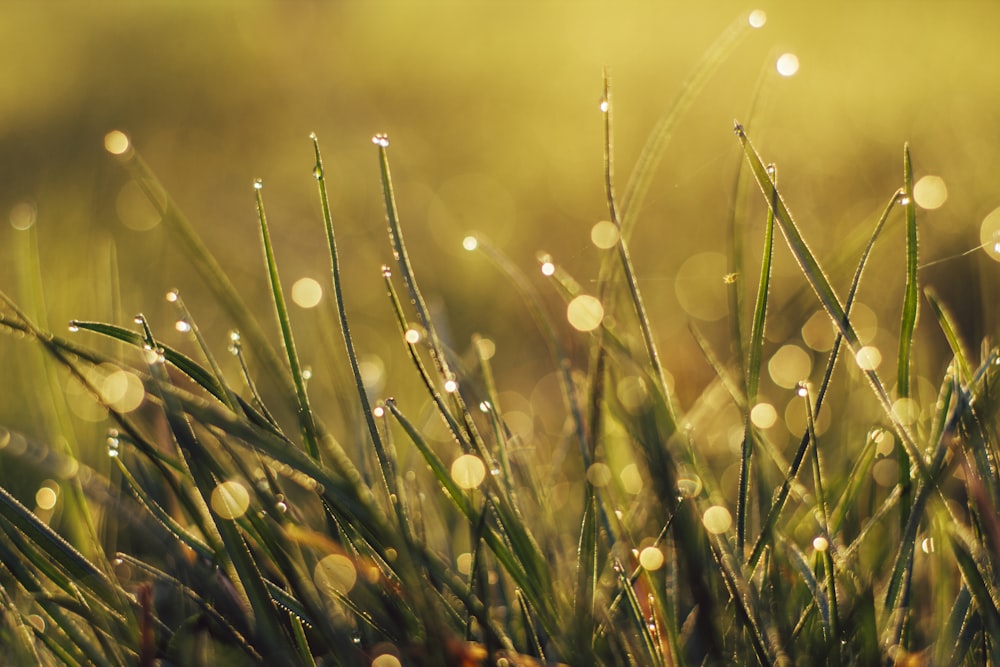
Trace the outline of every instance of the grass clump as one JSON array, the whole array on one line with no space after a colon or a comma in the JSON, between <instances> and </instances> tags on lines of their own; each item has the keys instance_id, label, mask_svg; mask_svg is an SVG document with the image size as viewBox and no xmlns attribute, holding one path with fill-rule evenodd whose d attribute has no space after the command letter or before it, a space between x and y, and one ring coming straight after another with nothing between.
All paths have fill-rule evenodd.
<instances>
[{"instance_id":1,"label":"grass clump","mask_svg":"<svg viewBox=\"0 0 1000 667\"><path fill-rule=\"evenodd\" d=\"M953 361L939 378L937 400L914 419L910 369L920 290L917 278L917 224L909 149L904 149L903 176L858 256L846 296L841 296L798 228L777 185L777 171L761 159L742 125L735 128L746 166L740 180L755 183L766 204L763 252L756 286L730 274L732 359L725 363L695 330L719 381L685 411L671 392L627 245L654 167L676 121L735 35L713 50L660 124L619 206L615 192L610 92L603 96L606 195L616 239L603 256L596 297L547 256L541 272L564 299L576 330L570 335L544 305L537 284L483 237L466 239L519 292L549 349L567 428L527 443L512 427L494 378L488 341L477 337L465 350L448 346L417 282L393 190L387 136L374 137L394 265L382 268L387 301L423 395L377 396L366 381L348 310L328 184L318 140L313 134L314 167L339 332L327 340L348 363L331 374L350 427L336 434L323 407L310 400L310 372L299 359L258 180L253 190L280 347L275 349L255 316L132 145L116 142L114 152L159 211L219 305L239 327L228 342L241 370L227 374L176 291L169 294L194 353L169 347L141 314L131 326L74 320L72 337L57 336L2 294L3 329L31 340L43 352L55 386L68 374L107 412L106 459L85 465L71 420L54 407L55 430L64 433L59 516L30 509L0 485L0 597L4 659L15 664L82 664L495 665L859 664L889 663L994 664L999 636L996 404L997 352L988 348L977 361L966 353L945 305L930 291L926 301L952 348ZM807 425L789 452L756 423L777 230L837 335L821 377L798 385ZM851 311L872 251L884 227L903 217L907 250L894 386L867 359ZM706 448L688 418L724 404L736 406L743 424L737 453ZM837 372L876 409L876 419L858 422L834 403ZM818 432L815 421L825 405L844 423L830 437ZM569 335L588 340L588 362L580 368L566 352ZM735 503L728 502L720 471L737 463ZM886 486L872 482L872 469L884 462L894 465L896 479ZM424 404L448 436L445 445L429 436ZM109 388L112 377L142 398L130 404ZM78 344L85 331L114 344Z\"/></svg>"}]
</instances>

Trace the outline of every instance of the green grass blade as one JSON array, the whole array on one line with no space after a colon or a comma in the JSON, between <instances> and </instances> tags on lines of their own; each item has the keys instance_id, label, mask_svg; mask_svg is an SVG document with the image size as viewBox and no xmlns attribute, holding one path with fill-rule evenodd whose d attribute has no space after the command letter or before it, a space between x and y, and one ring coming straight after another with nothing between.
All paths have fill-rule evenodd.
<instances>
[{"instance_id":1,"label":"green grass blade","mask_svg":"<svg viewBox=\"0 0 1000 667\"><path fill-rule=\"evenodd\" d=\"M931 287L924 288L924 293L953 354L958 365L959 379L963 386L969 386L973 376L968 356L958 336L958 331L953 318L946 307L940 300L936 291Z\"/></svg>"},{"instance_id":2,"label":"green grass blade","mask_svg":"<svg viewBox=\"0 0 1000 667\"><path fill-rule=\"evenodd\" d=\"M597 585L597 535L598 531L597 510L598 499L592 486L586 482L584 512L578 547L577 578L574 621L576 640L574 648L579 652L573 662L582 666L594 663L593 647L594 627L594 598Z\"/></svg>"},{"instance_id":3,"label":"green grass blade","mask_svg":"<svg viewBox=\"0 0 1000 667\"><path fill-rule=\"evenodd\" d=\"M177 241L215 299L215 303L219 304L235 322L237 327L248 340L255 353L269 374L282 388L281 396L294 397L294 390L281 361L256 318L242 299L226 273L195 230L194 227L167 192L153 171L131 144L118 158L160 215L165 226ZM296 407L293 400L289 407Z\"/></svg>"},{"instance_id":4,"label":"green grass blade","mask_svg":"<svg viewBox=\"0 0 1000 667\"><path fill-rule=\"evenodd\" d=\"M802 236L780 194L741 125L736 123L735 131L759 186L775 214L775 220L800 268L828 315L841 332L852 353L857 354L861 344L845 309L822 268ZM874 370L865 370L864 373L887 418L893 426L911 461L916 467L921 478L926 480L931 476L913 437L894 410L884 384Z\"/></svg>"},{"instance_id":5,"label":"green grass blade","mask_svg":"<svg viewBox=\"0 0 1000 667\"><path fill-rule=\"evenodd\" d=\"M752 456L755 439L754 429L749 414L757 400L761 369L764 332L770 286L774 231L774 214L773 207L769 207L766 217L763 256L749 340L747 344L747 358L745 370L746 408L745 426L742 447L737 499L737 520L736 553L738 558L743 558L747 531ZM773 182L777 183L777 173L772 165L769 169Z\"/></svg>"},{"instance_id":6,"label":"green grass blade","mask_svg":"<svg viewBox=\"0 0 1000 667\"><path fill-rule=\"evenodd\" d=\"M121 601L121 593L116 584L111 581L101 569L42 521L4 488L0 485L0 516L23 534L77 583L91 592L111 608L115 608Z\"/></svg>"},{"instance_id":7,"label":"green grass blade","mask_svg":"<svg viewBox=\"0 0 1000 667\"><path fill-rule=\"evenodd\" d=\"M263 202L261 181L257 180L254 184L256 202L265 257L272 297L280 328L287 361L292 377L297 405L297 414L307 453L315 459L319 459L319 438L314 416L309 401L295 345L289 317L281 286L279 275L268 228Z\"/></svg>"},{"instance_id":8,"label":"green grass blade","mask_svg":"<svg viewBox=\"0 0 1000 667\"><path fill-rule=\"evenodd\" d=\"M987 636L995 638L1000 636L1000 603L997 599L997 593L992 571L987 563L978 539L961 526L951 525L947 534L964 582L970 593ZM991 660L994 665L1000 659L1000 646L991 641Z\"/></svg>"},{"instance_id":9,"label":"green grass blade","mask_svg":"<svg viewBox=\"0 0 1000 667\"><path fill-rule=\"evenodd\" d=\"M910 363L913 337L918 315L918 285L917 276L918 260L916 206L913 196L913 180L909 144L904 146L904 166L903 173L904 179L903 194L905 201L906 226L905 230L906 242L906 280L901 319L897 371L897 393L899 397L910 397Z\"/></svg>"},{"instance_id":10,"label":"green grass blade","mask_svg":"<svg viewBox=\"0 0 1000 667\"><path fill-rule=\"evenodd\" d=\"M326 176L319 145L318 138L314 132L310 137L313 143L315 158L313 174L316 179L331 265L331 276L336 307L340 322L341 332L366 424L382 469L382 474L388 486L390 494L397 494L396 473L391 464L376 423L372 406L365 388L344 302L340 258L336 242L332 214L329 201Z\"/></svg>"}]
</instances>

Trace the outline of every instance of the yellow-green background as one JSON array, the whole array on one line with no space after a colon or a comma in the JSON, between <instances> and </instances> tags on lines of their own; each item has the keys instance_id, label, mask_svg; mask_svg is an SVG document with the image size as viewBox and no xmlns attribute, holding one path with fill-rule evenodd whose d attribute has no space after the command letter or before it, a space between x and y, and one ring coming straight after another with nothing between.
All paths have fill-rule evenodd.
<instances>
[{"instance_id":1,"label":"yellow-green background","mask_svg":"<svg viewBox=\"0 0 1000 667\"><path fill-rule=\"evenodd\" d=\"M144 311L169 343L184 346L162 293L176 286L222 356L230 325L161 226L141 233L123 226L115 205L126 173L101 147L110 129L124 129L275 335L250 183L260 177L286 289L304 275L327 281L328 271L308 133L321 138L346 276L346 299L363 352L380 354L389 365L389 384L405 375L378 269L390 260L372 133L387 131L401 215L416 272L458 349L477 331L496 339L499 382L528 396L538 378L549 372L541 343L508 283L481 259L460 249L468 230L486 233L551 294L536 270L535 252L546 249L590 290L600 257L589 241L590 226L607 216L602 180L602 123L598 107L605 65L613 81L618 184L620 192L654 123L717 35L757 6L743 3L259 3L10 3L0 8L0 284L1 288L33 309L24 278L30 235L5 223L18 203L33 203L48 322L61 333L69 319L114 319ZM686 407L712 376L692 342L676 293L678 267L697 252L725 252L740 153L731 122L743 119L765 160L778 163L783 193L819 258L833 258L851 234L868 228L902 179L902 146L910 141L917 177L933 173L945 179L950 197L941 209L920 212L922 264L953 256L977 246L982 219L1000 204L998 102L1000 91L1000 12L988 3L774 3L758 5L768 13L767 26L746 36L683 118L658 170L632 239L633 258L665 357ZM922 268L921 281L937 286L973 346L993 329L997 265L981 252ZM905 262L898 212L877 250L860 298L877 313L884 374L891 377ZM817 306L807 298L792 299L804 284L779 243L768 354L795 335ZM3 423L31 432L33 411L25 408L25 342L2 339ZM918 332L920 374L936 383L944 367L943 340L925 306ZM746 234L748 296L753 290L764 210L755 196L736 214ZM302 357L322 369L317 311L295 311ZM700 324L725 360L731 358L724 321ZM778 76L773 63L783 51L798 54L802 69L790 79ZM849 262L830 266L834 283L843 292L853 269ZM120 282L121 312L110 312L112 274ZM766 385L765 395L782 405L790 391ZM706 280L705 291L722 293L721 275ZM551 298L552 311L562 320L560 300Z\"/></svg>"}]
</instances>

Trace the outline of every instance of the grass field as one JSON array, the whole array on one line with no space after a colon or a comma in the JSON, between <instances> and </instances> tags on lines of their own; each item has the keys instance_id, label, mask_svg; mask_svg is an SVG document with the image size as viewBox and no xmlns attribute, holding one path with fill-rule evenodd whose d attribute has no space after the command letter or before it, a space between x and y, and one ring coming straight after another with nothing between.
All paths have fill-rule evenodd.
<instances>
[{"instance_id":1,"label":"grass field","mask_svg":"<svg viewBox=\"0 0 1000 667\"><path fill-rule=\"evenodd\" d=\"M619 103L618 69L595 74L585 124L551 125L552 153L523 155L525 175L506 163L494 179L475 169L446 177L449 158L462 162L463 147L441 155L404 120L402 146L366 130L364 151L320 133L280 141L285 155L258 181L259 158L186 165L180 188L166 186L154 155L170 155L161 136L147 155L141 132L102 128L84 161L101 163L92 182L67 181L65 202L11 195L0 304L1 358L8 385L0 410L0 653L9 664L173 664L404 665L995 664L1000 656L1000 545L995 326L990 294L1000 226L982 170L994 158L965 142L968 165L922 152L921 135L897 138L880 110L855 134L879 137L861 148L809 144L780 132L786 83L802 77L777 41L748 69L740 58L778 12L742 14L703 46L637 144L632 111ZM741 88L737 123L708 130L690 120L735 69ZM578 200L528 216L516 191L537 204L532 175L557 192L578 175ZM233 213L229 194L194 216L181 203L218 180L220 170L243 184ZM592 145L586 160L560 156L566 141ZM88 216L122 223L114 235L96 233ZM250 212L254 230L216 222ZM957 41L958 21L941 21L940 34ZM699 132L711 132L710 149L692 150ZM904 27L914 30L934 17L915 14ZM450 134L467 132L459 108ZM541 173L563 163L570 176ZM811 173L829 188L805 187ZM480 89L467 98L497 102ZM53 212L74 213L52 226Z\"/></svg>"}]
</instances>

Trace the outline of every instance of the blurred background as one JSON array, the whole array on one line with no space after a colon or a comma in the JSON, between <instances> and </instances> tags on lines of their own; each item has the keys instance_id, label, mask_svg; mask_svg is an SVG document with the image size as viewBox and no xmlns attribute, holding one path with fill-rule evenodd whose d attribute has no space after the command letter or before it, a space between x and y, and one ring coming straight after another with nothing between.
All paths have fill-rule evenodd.
<instances>
[{"instance_id":1,"label":"blurred background","mask_svg":"<svg viewBox=\"0 0 1000 667\"><path fill-rule=\"evenodd\" d=\"M162 295L176 287L221 358L232 326L124 168L103 149L107 131L123 130L220 261L277 344L277 330L268 293L251 182L260 177L285 291L301 286L293 311L301 357L313 368L317 403L336 402L334 383L324 380L342 353L330 330L329 271L308 133L320 136L344 266L347 302L374 395L389 395L412 381L384 291L379 267L390 260L373 133L388 132L397 199L412 262L452 346L464 353L476 331L494 341L496 378L526 434L548 427L540 394L557 401L543 344L510 284L480 254L463 251L462 239L473 230L486 236L537 282L582 368L587 335L573 332L562 316L564 305L538 271L537 253L545 251L593 293L602 251L591 242L591 228L608 217L602 181L602 68L608 66L613 86L617 185L620 193L652 128L715 38L756 9L766 11L766 25L747 33L682 118L637 217L631 246L638 277L682 408L694 405L714 376L687 327L696 322L724 362L731 361L724 284L734 216L744 257L746 305L753 303L765 211L756 189L736 197L741 152L732 130L733 119L744 121L764 160L778 164L781 189L805 236L843 295L865 238L902 179L903 144L910 142L919 194L921 284L936 287L974 350L997 326L992 287L1000 274L992 233L1000 227L1000 126L997 122L1000 7L989 4L763 2L669 3L85 3L7 2L0 13L0 288L59 334L71 318L113 321L126 327L141 310L168 344L194 350ZM797 380L819 375L832 335L782 242L778 242L763 394L782 429ZM905 263L901 214L896 212L873 256L857 309L866 342L882 351L882 376L892 379ZM32 382L38 367L24 341L2 337L0 424L45 441ZM949 357L943 337L924 302L915 361L922 392L932 395Z\"/></svg>"}]
</instances>

